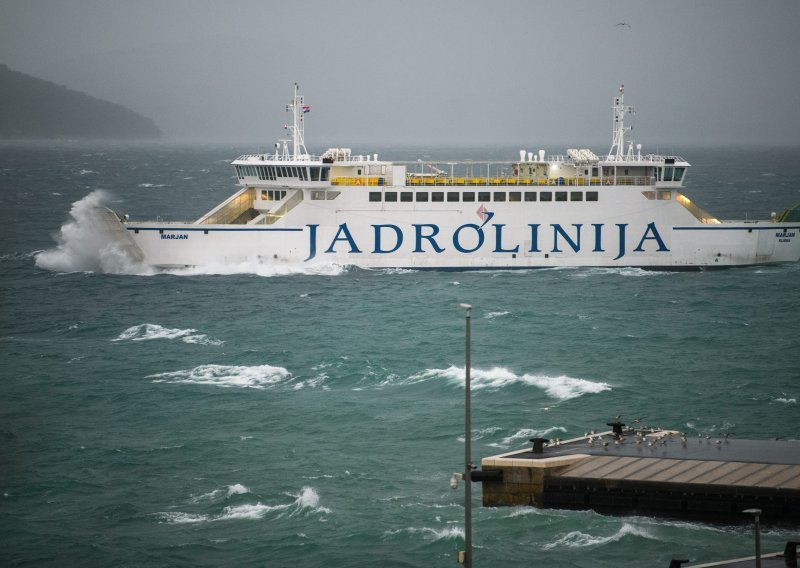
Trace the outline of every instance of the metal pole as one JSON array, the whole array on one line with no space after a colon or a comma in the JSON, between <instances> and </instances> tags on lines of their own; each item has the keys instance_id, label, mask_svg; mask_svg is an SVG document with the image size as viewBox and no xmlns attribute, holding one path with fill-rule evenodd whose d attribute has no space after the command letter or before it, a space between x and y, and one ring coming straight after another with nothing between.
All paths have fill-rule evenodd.
<instances>
[{"instance_id":1,"label":"metal pole","mask_svg":"<svg viewBox=\"0 0 800 568\"><path fill-rule=\"evenodd\" d=\"M759 509L749 509L742 512L744 513L748 513L753 515L755 524L754 528L755 532L755 553L756 557L755 560L756 568L761 568L761 558L760 535L760 515L762 511Z\"/></svg>"},{"instance_id":2,"label":"metal pole","mask_svg":"<svg viewBox=\"0 0 800 568\"><path fill-rule=\"evenodd\" d=\"M472 568L472 521L471 472L473 467L471 461L471 377L471 346L470 327L472 306L468 304L459 305L466 311L465 321L466 325L466 358L465 381L465 470L464 474L465 488L465 550L464 567Z\"/></svg>"}]
</instances>

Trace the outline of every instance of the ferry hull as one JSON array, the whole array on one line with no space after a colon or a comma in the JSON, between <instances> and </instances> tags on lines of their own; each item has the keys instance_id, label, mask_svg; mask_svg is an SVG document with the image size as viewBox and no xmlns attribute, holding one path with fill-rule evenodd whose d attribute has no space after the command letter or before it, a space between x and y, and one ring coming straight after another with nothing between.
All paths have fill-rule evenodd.
<instances>
[{"instance_id":1,"label":"ferry hull","mask_svg":"<svg viewBox=\"0 0 800 568\"><path fill-rule=\"evenodd\" d=\"M396 212L392 211L332 211L324 216L298 206L297 217L309 221L297 226L282 220L270 226L160 223L126 223L125 228L147 264L158 267L258 264L310 265L332 263L370 268L457 269L512 269L562 267L637 267L659 269L692 269L794 262L800 260L800 223L782 225L770 222L726 222L710 225L698 223L675 203L656 210L619 216L611 223L602 220L609 216L581 213L567 207L545 215L498 207L479 216L470 210Z\"/></svg>"}]
</instances>

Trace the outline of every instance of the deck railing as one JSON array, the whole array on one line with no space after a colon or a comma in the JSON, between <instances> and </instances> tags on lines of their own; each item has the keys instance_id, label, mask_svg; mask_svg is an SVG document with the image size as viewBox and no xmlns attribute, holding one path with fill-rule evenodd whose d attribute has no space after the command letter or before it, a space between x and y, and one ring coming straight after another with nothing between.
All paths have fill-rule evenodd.
<instances>
[{"instance_id":1,"label":"deck railing","mask_svg":"<svg viewBox=\"0 0 800 568\"><path fill-rule=\"evenodd\" d=\"M652 186L655 181L653 177L643 176L638 177L622 176L602 178L598 177L588 178L545 178L503 177L461 177L439 176L423 176L412 174L406 174L406 186L430 186L437 187L460 186L607 186L611 185ZM382 186L387 185L385 177L336 177L331 179L331 185L354 186Z\"/></svg>"}]
</instances>

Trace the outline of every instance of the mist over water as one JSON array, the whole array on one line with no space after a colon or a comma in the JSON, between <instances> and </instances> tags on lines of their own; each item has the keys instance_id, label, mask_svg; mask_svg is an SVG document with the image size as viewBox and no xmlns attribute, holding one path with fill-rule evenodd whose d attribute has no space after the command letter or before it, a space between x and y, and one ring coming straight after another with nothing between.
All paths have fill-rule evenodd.
<instances>
[{"instance_id":1,"label":"mist over water","mask_svg":"<svg viewBox=\"0 0 800 568\"><path fill-rule=\"evenodd\" d=\"M449 490L449 476L463 467L464 321L458 302L472 303L473 454L476 459L524 447L533 436L568 438L602 426L616 414L688 433L735 432L735 438L798 438L798 335L791 330L800 315L799 265L691 273L655 273L632 269L570 269L523 272L439 273L326 267L286 272L208 267L186 271L148 271L114 255L90 219L99 205L136 218L196 219L232 193L235 181L227 162L245 149L213 146L95 146L5 147L0 156L0 310L0 529L7 542L0 550L0 565L210 565L363 566L451 566L463 540L463 492ZM703 561L751 554L751 527L523 507L483 509L478 485L474 491L476 565L529 566L532 558L548 566L667 565L673 556ZM697 151L681 152L694 165L685 194L721 218L762 217L800 201L796 150ZM794 530L765 525L763 550L779 550ZM445 147L428 153L451 157L460 150ZM514 148L485 151L514 157ZM382 149L388 159L402 150Z\"/></svg>"}]
</instances>

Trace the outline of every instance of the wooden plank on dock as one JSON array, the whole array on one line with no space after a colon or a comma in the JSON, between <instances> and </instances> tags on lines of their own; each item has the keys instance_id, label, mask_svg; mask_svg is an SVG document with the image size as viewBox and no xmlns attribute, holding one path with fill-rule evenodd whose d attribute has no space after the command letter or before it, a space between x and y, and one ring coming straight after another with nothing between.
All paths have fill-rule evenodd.
<instances>
[{"instance_id":1,"label":"wooden plank on dock","mask_svg":"<svg viewBox=\"0 0 800 568\"><path fill-rule=\"evenodd\" d=\"M485 458L482 462L483 468L500 469L503 477L484 481L484 505L534 504L573 508L590 507L605 510L627 512L642 510L650 514L660 512L671 515L728 517L738 515L742 509L757 507L764 509L765 519L796 519L800 514L800 443L773 441L760 442L751 440L703 439L691 444L677 433L651 430L644 433L636 432L636 444L610 432L558 443L541 451L521 451Z\"/></svg>"}]
</instances>

